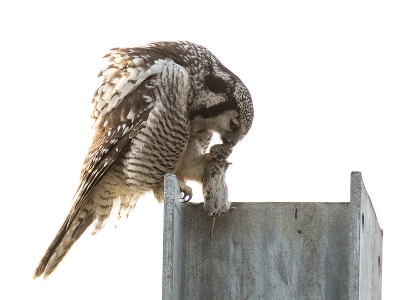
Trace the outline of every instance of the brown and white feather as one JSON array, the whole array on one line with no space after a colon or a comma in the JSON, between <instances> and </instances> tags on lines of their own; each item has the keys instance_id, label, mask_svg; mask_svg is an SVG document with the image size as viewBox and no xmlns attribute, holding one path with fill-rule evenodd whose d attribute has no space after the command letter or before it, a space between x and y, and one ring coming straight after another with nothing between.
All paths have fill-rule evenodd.
<instances>
[{"instance_id":1,"label":"brown and white feather","mask_svg":"<svg viewBox=\"0 0 400 300\"><path fill-rule=\"evenodd\" d=\"M206 163L204 154L214 132L218 133L223 141L235 144L243 138L250 128L254 116L250 94L238 77L225 68L213 54L203 47L189 42L157 42L142 47L128 48L115 48L105 56L111 63L98 74L104 78L101 86L96 90L92 101L94 106L92 115L94 132L93 140L84 162L74 203L66 219L39 264L34 274L35 279L43 274L45 278L53 272L68 251L80 236L89 226L94 225L93 234L102 228L112 212L117 211L117 221L124 216L128 216L139 198L146 192L153 192L158 201L163 202L163 178L166 173L173 172L177 175L183 192L191 189L185 185L187 180L195 180L201 183Z\"/></svg>"}]
</instances>

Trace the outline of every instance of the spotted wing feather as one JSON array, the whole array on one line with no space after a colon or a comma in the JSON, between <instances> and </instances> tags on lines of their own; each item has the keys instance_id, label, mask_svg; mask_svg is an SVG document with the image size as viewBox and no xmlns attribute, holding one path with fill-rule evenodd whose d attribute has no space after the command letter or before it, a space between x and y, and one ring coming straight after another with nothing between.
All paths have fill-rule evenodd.
<instances>
[{"instance_id":1,"label":"spotted wing feather","mask_svg":"<svg viewBox=\"0 0 400 300\"><path fill-rule=\"evenodd\" d=\"M134 85L130 85L131 91L125 95L117 93L121 100L114 103L110 102L102 109L107 109L107 113L101 113L96 117L95 134L81 173L81 178L79 187L75 195L75 202L66 219L41 260L34 274L34 278L38 277L44 274L45 278L52 273L74 243L88 227L92 224L96 217L93 204L88 202L88 196L92 190L110 169L117 160L128 148L132 140L140 130L144 128L148 117L154 105L151 89L152 76L156 73L156 69L149 68L143 73L137 73L145 78L137 78ZM124 82L125 88L130 82ZM99 107L99 105L95 105L95 112ZM123 86L121 91L125 91Z\"/></svg>"}]
</instances>

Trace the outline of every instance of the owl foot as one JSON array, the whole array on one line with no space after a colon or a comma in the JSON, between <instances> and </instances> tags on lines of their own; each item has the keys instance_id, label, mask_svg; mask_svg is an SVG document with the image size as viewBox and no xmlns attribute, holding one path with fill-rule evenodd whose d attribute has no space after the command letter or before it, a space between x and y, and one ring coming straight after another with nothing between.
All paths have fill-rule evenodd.
<instances>
[{"instance_id":1,"label":"owl foot","mask_svg":"<svg viewBox=\"0 0 400 300\"><path fill-rule=\"evenodd\" d=\"M211 147L210 150L209 155L210 153L210 160L222 161L227 159L230 155L231 154L233 149L233 145L229 143L225 143L227 144L218 144Z\"/></svg>"},{"instance_id":2,"label":"owl foot","mask_svg":"<svg viewBox=\"0 0 400 300\"><path fill-rule=\"evenodd\" d=\"M183 187L181 183L179 184L182 195L182 198L180 199L184 200L181 202L185 203L190 201L193 195L192 190L190 187L183 183Z\"/></svg>"}]
</instances>

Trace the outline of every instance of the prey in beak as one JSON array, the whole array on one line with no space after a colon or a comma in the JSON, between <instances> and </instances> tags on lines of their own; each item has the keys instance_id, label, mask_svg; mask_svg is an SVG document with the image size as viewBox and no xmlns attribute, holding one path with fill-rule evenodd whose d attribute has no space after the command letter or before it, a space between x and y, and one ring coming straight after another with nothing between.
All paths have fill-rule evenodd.
<instances>
[{"instance_id":1,"label":"prey in beak","mask_svg":"<svg viewBox=\"0 0 400 300\"><path fill-rule=\"evenodd\" d=\"M210 232L210 236L212 236L216 218L222 214L224 214L234 209L230 207L231 204L228 199L228 188L224 178L228 167L231 163L226 160L232 152L233 144L229 143L225 144L212 146L209 153L206 154L206 165L202 180L203 186L204 206L205 210L212 219L212 223Z\"/></svg>"}]
</instances>

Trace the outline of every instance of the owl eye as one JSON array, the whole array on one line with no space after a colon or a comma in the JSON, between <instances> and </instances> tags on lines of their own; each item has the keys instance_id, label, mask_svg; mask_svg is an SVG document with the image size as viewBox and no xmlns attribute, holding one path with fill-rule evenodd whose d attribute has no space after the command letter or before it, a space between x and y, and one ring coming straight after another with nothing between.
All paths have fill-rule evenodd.
<instances>
[{"instance_id":1,"label":"owl eye","mask_svg":"<svg viewBox=\"0 0 400 300\"><path fill-rule=\"evenodd\" d=\"M239 123L238 119L234 118L236 119L231 119L230 122L229 127L230 125L230 130L233 131L235 131L239 129Z\"/></svg>"}]
</instances>

